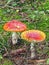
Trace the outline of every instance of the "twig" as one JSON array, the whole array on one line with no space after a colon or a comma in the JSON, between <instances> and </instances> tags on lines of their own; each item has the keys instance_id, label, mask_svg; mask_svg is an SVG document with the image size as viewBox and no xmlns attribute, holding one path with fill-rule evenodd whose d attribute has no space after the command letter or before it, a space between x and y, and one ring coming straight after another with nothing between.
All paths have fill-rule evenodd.
<instances>
[{"instance_id":1,"label":"twig","mask_svg":"<svg viewBox=\"0 0 49 65\"><path fill-rule=\"evenodd\" d=\"M13 0L8 0L8 2L3 6L5 7Z\"/></svg>"},{"instance_id":2,"label":"twig","mask_svg":"<svg viewBox=\"0 0 49 65\"><path fill-rule=\"evenodd\" d=\"M21 49L11 50L11 52L7 53L6 52L3 56L5 57L9 55L11 55L13 57L25 52L26 52L26 49L24 48L19 48Z\"/></svg>"}]
</instances>

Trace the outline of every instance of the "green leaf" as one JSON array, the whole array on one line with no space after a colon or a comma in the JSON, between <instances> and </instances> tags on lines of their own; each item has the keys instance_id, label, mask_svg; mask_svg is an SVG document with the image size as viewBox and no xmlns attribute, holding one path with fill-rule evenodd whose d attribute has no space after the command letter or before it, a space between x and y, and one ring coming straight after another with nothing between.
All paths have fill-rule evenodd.
<instances>
[{"instance_id":1,"label":"green leaf","mask_svg":"<svg viewBox=\"0 0 49 65\"><path fill-rule=\"evenodd\" d=\"M0 56L0 60L4 59L3 58L1 54Z\"/></svg>"},{"instance_id":2,"label":"green leaf","mask_svg":"<svg viewBox=\"0 0 49 65\"><path fill-rule=\"evenodd\" d=\"M48 65L49 63L49 57L46 62Z\"/></svg>"},{"instance_id":3,"label":"green leaf","mask_svg":"<svg viewBox=\"0 0 49 65\"><path fill-rule=\"evenodd\" d=\"M7 4L11 2L13 0L8 0L7 3Z\"/></svg>"},{"instance_id":4,"label":"green leaf","mask_svg":"<svg viewBox=\"0 0 49 65\"><path fill-rule=\"evenodd\" d=\"M17 3L14 2L12 5L13 6L17 6Z\"/></svg>"}]
</instances>

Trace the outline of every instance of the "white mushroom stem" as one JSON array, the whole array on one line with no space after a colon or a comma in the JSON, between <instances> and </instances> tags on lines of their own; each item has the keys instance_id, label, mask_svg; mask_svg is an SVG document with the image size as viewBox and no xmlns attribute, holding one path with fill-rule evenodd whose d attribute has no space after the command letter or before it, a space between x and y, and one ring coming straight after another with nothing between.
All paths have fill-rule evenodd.
<instances>
[{"instance_id":1,"label":"white mushroom stem","mask_svg":"<svg viewBox=\"0 0 49 65\"><path fill-rule=\"evenodd\" d=\"M33 60L36 56L35 51L34 42L31 42L30 48L31 52L31 57Z\"/></svg>"},{"instance_id":2,"label":"white mushroom stem","mask_svg":"<svg viewBox=\"0 0 49 65\"><path fill-rule=\"evenodd\" d=\"M15 31L14 33L13 31L12 36L12 44L15 45L16 44L18 39L18 36Z\"/></svg>"}]
</instances>

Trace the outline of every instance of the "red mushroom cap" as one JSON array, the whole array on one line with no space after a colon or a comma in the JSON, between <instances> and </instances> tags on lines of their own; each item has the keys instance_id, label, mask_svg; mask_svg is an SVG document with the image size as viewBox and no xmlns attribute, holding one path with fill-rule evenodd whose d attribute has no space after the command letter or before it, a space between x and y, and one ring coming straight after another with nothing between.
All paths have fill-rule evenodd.
<instances>
[{"instance_id":1,"label":"red mushroom cap","mask_svg":"<svg viewBox=\"0 0 49 65\"><path fill-rule=\"evenodd\" d=\"M30 42L34 41L39 42L43 41L43 39L44 41L46 36L44 32L37 30L28 30L30 31L25 31L21 34L21 38L26 40Z\"/></svg>"},{"instance_id":2,"label":"red mushroom cap","mask_svg":"<svg viewBox=\"0 0 49 65\"><path fill-rule=\"evenodd\" d=\"M26 28L27 28L25 24L17 20L14 20L10 21L6 23L5 24L3 27L4 30L7 31L16 32L20 32L26 30Z\"/></svg>"}]
</instances>

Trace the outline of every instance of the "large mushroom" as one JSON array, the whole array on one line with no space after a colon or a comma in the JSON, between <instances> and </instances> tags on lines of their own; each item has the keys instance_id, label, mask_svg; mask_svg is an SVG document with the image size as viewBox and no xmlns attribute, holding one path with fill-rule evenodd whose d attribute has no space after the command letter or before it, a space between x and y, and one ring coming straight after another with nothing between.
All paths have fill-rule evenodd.
<instances>
[{"instance_id":1,"label":"large mushroom","mask_svg":"<svg viewBox=\"0 0 49 65\"><path fill-rule=\"evenodd\" d=\"M30 47L31 53L31 57L33 60L36 56L35 52L34 43L40 42L44 41L46 36L44 32L37 30L30 30L22 32L21 37L21 38L26 40L32 43L31 44L30 46L32 47Z\"/></svg>"},{"instance_id":2,"label":"large mushroom","mask_svg":"<svg viewBox=\"0 0 49 65\"><path fill-rule=\"evenodd\" d=\"M8 21L8 22L4 24L3 29L6 31L13 32L12 35L12 42L14 46L16 44L18 39L18 34L17 36L16 32L21 32L25 30L27 29L25 28L27 28L25 24L17 20L10 20L12 21Z\"/></svg>"}]
</instances>

